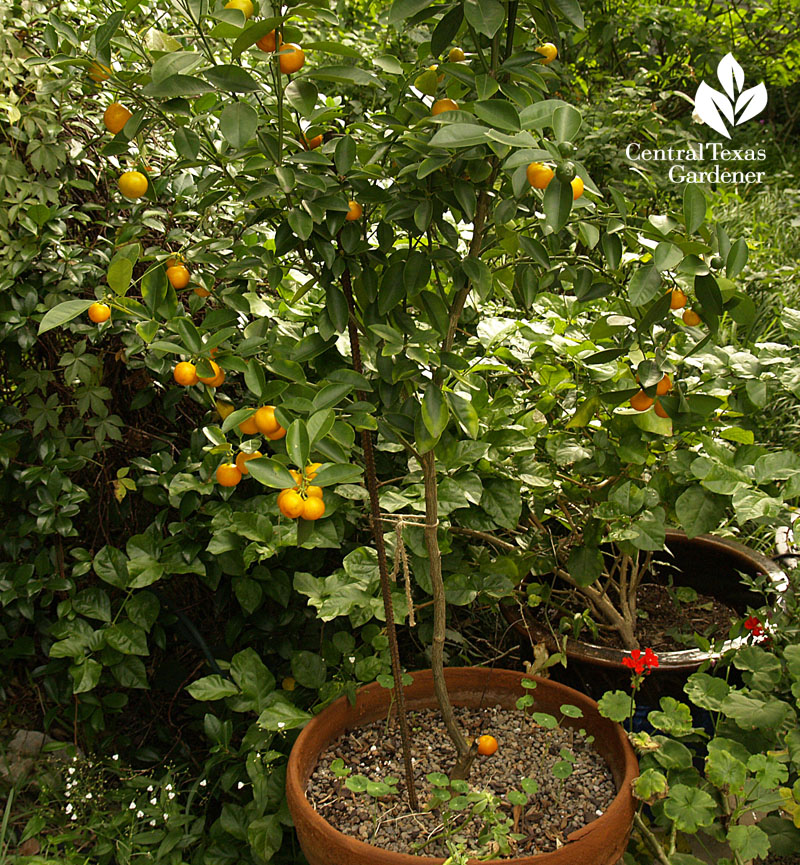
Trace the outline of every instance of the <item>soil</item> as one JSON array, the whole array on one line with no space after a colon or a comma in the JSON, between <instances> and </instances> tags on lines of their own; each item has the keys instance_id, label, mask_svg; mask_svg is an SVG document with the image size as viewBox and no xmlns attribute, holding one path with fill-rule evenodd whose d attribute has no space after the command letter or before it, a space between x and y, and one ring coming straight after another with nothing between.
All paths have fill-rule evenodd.
<instances>
[{"instance_id":1,"label":"soil","mask_svg":"<svg viewBox=\"0 0 800 865\"><path fill-rule=\"evenodd\" d=\"M493 756L477 756L469 776L470 791L489 791L501 799L499 814L511 818L523 839L512 843L513 856L528 856L557 849L566 837L601 815L616 797L616 788L608 766L579 730L564 726L551 729L538 726L523 711L496 706L479 709L455 708L460 727L471 737L489 733L497 739L499 747ZM417 855L447 857L449 853L441 837L442 817L440 809L424 810L433 788L425 776L434 772L448 773L455 762L455 750L447 736L438 710L409 712L413 743L412 754L420 812L411 812L405 791L401 746L396 720L377 722L352 730L325 749L310 779L306 794L315 809L335 828L345 834L390 851ZM366 793L353 793L331 772L331 762L339 757L354 775L364 775L374 782L392 776L399 780L397 795L374 799ZM478 838L485 819L465 816L467 812L454 812L456 837L464 840L473 856L496 851L496 847L479 845ZM535 779L539 787L524 806L512 806L506 799L507 792L520 789L523 778ZM572 774L562 782L551 773L554 765L563 760L560 749L567 748L575 758Z\"/></svg>"},{"instance_id":2,"label":"soil","mask_svg":"<svg viewBox=\"0 0 800 865\"><path fill-rule=\"evenodd\" d=\"M733 621L741 618L737 611L712 596L698 594L695 600L680 602L677 607L666 586L655 583L642 583L637 592L637 609L640 615L637 621L636 633L641 646L646 646L658 651L680 650L695 646L692 634L696 633L711 638L727 635ZM624 649L618 634L614 629L600 629L596 636L586 628L579 637L592 644L613 648ZM548 620L554 631L558 632L558 622L555 615ZM575 598L575 612L584 610L579 598ZM532 618L536 615L534 610L525 607L525 613Z\"/></svg>"}]
</instances>

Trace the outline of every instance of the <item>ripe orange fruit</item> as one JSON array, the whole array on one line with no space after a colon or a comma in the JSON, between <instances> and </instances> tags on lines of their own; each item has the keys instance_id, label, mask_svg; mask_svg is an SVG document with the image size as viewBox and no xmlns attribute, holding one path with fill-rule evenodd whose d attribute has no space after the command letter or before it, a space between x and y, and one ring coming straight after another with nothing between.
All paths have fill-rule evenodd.
<instances>
[{"instance_id":1,"label":"ripe orange fruit","mask_svg":"<svg viewBox=\"0 0 800 865\"><path fill-rule=\"evenodd\" d=\"M460 62L465 60L465 54L463 50L459 47L455 47L450 50L448 57L449 62Z\"/></svg>"},{"instance_id":2,"label":"ripe orange fruit","mask_svg":"<svg viewBox=\"0 0 800 865\"><path fill-rule=\"evenodd\" d=\"M107 304L99 302L95 302L88 308L88 315L91 321L95 323L102 323L106 321L110 318L111 312L110 308Z\"/></svg>"},{"instance_id":3,"label":"ripe orange fruit","mask_svg":"<svg viewBox=\"0 0 800 865\"><path fill-rule=\"evenodd\" d=\"M123 128L132 115L130 111L119 103L115 102L109 105L104 112L103 119L104 124L109 131L115 134L119 133Z\"/></svg>"},{"instance_id":4,"label":"ripe orange fruit","mask_svg":"<svg viewBox=\"0 0 800 865\"><path fill-rule=\"evenodd\" d=\"M459 110L459 105L453 100L448 98L444 98L434 102L431 111L432 115L436 116L447 111L455 110Z\"/></svg>"},{"instance_id":5,"label":"ripe orange fruit","mask_svg":"<svg viewBox=\"0 0 800 865\"><path fill-rule=\"evenodd\" d=\"M485 756L491 756L497 751L498 747L497 739L490 735L483 735L478 738L478 754Z\"/></svg>"},{"instance_id":6,"label":"ripe orange fruit","mask_svg":"<svg viewBox=\"0 0 800 865\"><path fill-rule=\"evenodd\" d=\"M273 433L280 428L280 424L275 418L275 406L263 406L256 411L253 419L259 432L266 435Z\"/></svg>"},{"instance_id":7,"label":"ripe orange fruit","mask_svg":"<svg viewBox=\"0 0 800 865\"><path fill-rule=\"evenodd\" d=\"M654 400L650 397L642 390L641 390L630 399L630 405L636 410L642 412L650 408L653 404Z\"/></svg>"},{"instance_id":8,"label":"ripe orange fruit","mask_svg":"<svg viewBox=\"0 0 800 865\"><path fill-rule=\"evenodd\" d=\"M180 362L175 367L173 373L175 381L182 386L192 386L197 384L199 380L197 374L195 364L188 362Z\"/></svg>"},{"instance_id":9,"label":"ripe orange fruit","mask_svg":"<svg viewBox=\"0 0 800 865\"><path fill-rule=\"evenodd\" d=\"M225 375L224 373L216 362L212 360L210 364L214 372L214 376L204 377L198 376L198 380L203 383L215 387L219 386L224 380ZM215 382L222 377L218 384Z\"/></svg>"},{"instance_id":10,"label":"ripe orange fruit","mask_svg":"<svg viewBox=\"0 0 800 865\"><path fill-rule=\"evenodd\" d=\"M256 451L251 454L247 454L241 451L236 457L235 464L243 476L249 474L249 470L246 465L247 461L252 459L261 457L263 455L258 451Z\"/></svg>"},{"instance_id":11,"label":"ripe orange fruit","mask_svg":"<svg viewBox=\"0 0 800 865\"><path fill-rule=\"evenodd\" d=\"M230 0L225 5L225 9L239 9L244 15L245 19L249 19L253 14L254 10L254 6L251 0Z\"/></svg>"},{"instance_id":12,"label":"ripe orange fruit","mask_svg":"<svg viewBox=\"0 0 800 865\"><path fill-rule=\"evenodd\" d=\"M309 463L305 470L305 476L310 480L316 477L317 472L322 464L318 462Z\"/></svg>"},{"instance_id":13,"label":"ripe orange fruit","mask_svg":"<svg viewBox=\"0 0 800 865\"><path fill-rule=\"evenodd\" d=\"M278 495L277 500L280 509L281 503L285 497L289 492L298 492L298 487L289 487L291 488L286 488L280 491Z\"/></svg>"},{"instance_id":14,"label":"ripe orange fruit","mask_svg":"<svg viewBox=\"0 0 800 865\"><path fill-rule=\"evenodd\" d=\"M656 415L662 418L668 418L669 416L661 404L658 400L656 400L654 410Z\"/></svg>"},{"instance_id":15,"label":"ripe orange fruit","mask_svg":"<svg viewBox=\"0 0 800 865\"><path fill-rule=\"evenodd\" d=\"M137 199L145 195L148 187L148 181L144 174L138 171L127 171L122 174L118 181L118 186L122 194L126 197L132 199Z\"/></svg>"},{"instance_id":16,"label":"ripe orange fruit","mask_svg":"<svg viewBox=\"0 0 800 865\"><path fill-rule=\"evenodd\" d=\"M216 471L216 480L221 486L230 487L236 486L242 480L242 473L237 466L232 463L222 463Z\"/></svg>"},{"instance_id":17,"label":"ripe orange fruit","mask_svg":"<svg viewBox=\"0 0 800 865\"><path fill-rule=\"evenodd\" d=\"M95 61L90 65L88 74L91 79L97 83L103 82L109 78L112 73L112 71L110 67Z\"/></svg>"},{"instance_id":18,"label":"ripe orange fruit","mask_svg":"<svg viewBox=\"0 0 800 865\"><path fill-rule=\"evenodd\" d=\"M687 300L687 295L679 289L673 289L670 293L670 307L672 310L681 309L686 306Z\"/></svg>"},{"instance_id":19,"label":"ripe orange fruit","mask_svg":"<svg viewBox=\"0 0 800 865\"><path fill-rule=\"evenodd\" d=\"M701 317L693 310L689 309L684 311L682 318L683 322L688 326L696 326L700 324L702 320Z\"/></svg>"},{"instance_id":20,"label":"ripe orange fruit","mask_svg":"<svg viewBox=\"0 0 800 865\"><path fill-rule=\"evenodd\" d=\"M309 485L306 489L306 495L309 497L314 497L322 499L323 495L323 491L321 487L314 485Z\"/></svg>"},{"instance_id":21,"label":"ripe orange fruit","mask_svg":"<svg viewBox=\"0 0 800 865\"><path fill-rule=\"evenodd\" d=\"M300 484L302 481L302 477L301 473L293 469L290 469L289 472L293 479L295 480L296 484Z\"/></svg>"},{"instance_id":22,"label":"ripe orange fruit","mask_svg":"<svg viewBox=\"0 0 800 865\"><path fill-rule=\"evenodd\" d=\"M672 388L672 382L668 375L665 374L662 379L657 385L656 391L657 395L662 396L667 394Z\"/></svg>"},{"instance_id":23,"label":"ripe orange fruit","mask_svg":"<svg viewBox=\"0 0 800 865\"><path fill-rule=\"evenodd\" d=\"M301 140L303 145L306 150L313 150L319 147L323 142L323 134L319 134L311 139L307 139L305 136L301 136Z\"/></svg>"},{"instance_id":24,"label":"ripe orange fruit","mask_svg":"<svg viewBox=\"0 0 800 865\"><path fill-rule=\"evenodd\" d=\"M300 516L304 519L312 521L316 520L323 516L325 511L325 505L321 497L314 496L305 499Z\"/></svg>"},{"instance_id":25,"label":"ripe orange fruit","mask_svg":"<svg viewBox=\"0 0 800 865\"><path fill-rule=\"evenodd\" d=\"M172 286L176 289L183 289L189 282L190 277L188 269L182 264L176 264L167 268L166 275Z\"/></svg>"},{"instance_id":26,"label":"ripe orange fruit","mask_svg":"<svg viewBox=\"0 0 800 865\"><path fill-rule=\"evenodd\" d=\"M254 415L239 423L239 429L243 435L255 435L259 433L259 430L256 424Z\"/></svg>"},{"instance_id":27,"label":"ripe orange fruit","mask_svg":"<svg viewBox=\"0 0 800 865\"><path fill-rule=\"evenodd\" d=\"M177 253L175 256L172 256L167 259L166 266L167 269L183 263L183 257Z\"/></svg>"},{"instance_id":28,"label":"ripe orange fruit","mask_svg":"<svg viewBox=\"0 0 800 865\"><path fill-rule=\"evenodd\" d=\"M541 189L545 189L553 178L554 174L553 169L539 162L533 162L528 165L526 172L528 181L533 188Z\"/></svg>"},{"instance_id":29,"label":"ripe orange fruit","mask_svg":"<svg viewBox=\"0 0 800 865\"><path fill-rule=\"evenodd\" d=\"M275 52L276 48L276 31L272 30L264 36L257 40L256 44L262 51L270 53ZM282 37L278 36L279 41L279 45L283 45L283 41Z\"/></svg>"},{"instance_id":30,"label":"ripe orange fruit","mask_svg":"<svg viewBox=\"0 0 800 865\"><path fill-rule=\"evenodd\" d=\"M295 490L284 490L280 498L279 505L279 509L284 516L294 519L300 516L303 510L304 505L304 501L300 495Z\"/></svg>"},{"instance_id":31,"label":"ripe orange fruit","mask_svg":"<svg viewBox=\"0 0 800 865\"><path fill-rule=\"evenodd\" d=\"M570 184L572 188L573 194L573 200L576 200L583 195L584 189L584 183L582 179L578 176L573 179Z\"/></svg>"},{"instance_id":32,"label":"ripe orange fruit","mask_svg":"<svg viewBox=\"0 0 800 865\"><path fill-rule=\"evenodd\" d=\"M200 286L198 286L193 289L194 294L200 297L204 298L210 296L211 292Z\"/></svg>"},{"instance_id":33,"label":"ripe orange fruit","mask_svg":"<svg viewBox=\"0 0 800 865\"><path fill-rule=\"evenodd\" d=\"M298 72L304 64L305 60L305 56L301 47L295 43L287 43L280 48L279 55L279 65L281 73L286 74L292 74Z\"/></svg>"},{"instance_id":34,"label":"ripe orange fruit","mask_svg":"<svg viewBox=\"0 0 800 865\"><path fill-rule=\"evenodd\" d=\"M351 200L348 204L349 209L345 219L347 221L354 221L360 219L363 213L363 208L361 204L355 200Z\"/></svg>"},{"instance_id":35,"label":"ripe orange fruit","mask_svg":"<svg viewBox=\"0 0 800 865\"><path fill-rule=\"evenodd\" d=\"M282 438L287 434L287 430L281 426L278 426L277 430L270 433L266 433L266 437L270 440L274 441Z\"/></svg>"},{"instance_id":36,"label":"ripe orange fruit","mask_svg":"<svg viewBox=\"0 0 800 865\"><path fill-rule=\"evenodd\" d=\"M554 61L558 54L557 47L552 43L548 42L534 49L543 56L542 64L548 65Z\"/></svg>"}]
</instances>

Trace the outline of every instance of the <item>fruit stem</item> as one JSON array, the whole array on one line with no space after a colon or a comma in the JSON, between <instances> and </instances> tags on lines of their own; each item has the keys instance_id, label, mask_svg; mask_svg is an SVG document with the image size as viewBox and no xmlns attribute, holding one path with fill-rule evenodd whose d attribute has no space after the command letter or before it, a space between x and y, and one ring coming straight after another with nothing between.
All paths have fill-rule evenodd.
<instances>
[{"instance_id":1,"label":"fruit stem","mask_svg":"<svg viewBox=\"0 0 800 865\"><path fill-rule=\"evenodd\" d=\"M366 429L361 429L361 439L365 465L365 473L372 515L372 528L378 559L380 583L385 616L387 637L389 644L393 682L393 694L396 702L409 803L413 811L419 810L410 753L410 739L396 628L380 511L377 479L371 433ZM347 303L349 312L348 330L354 371L363 376L359 336L356 326L355 310L349 269L346 265L340 280ZM368 398L364 392L356 391L359 402Z\"/></svg>"}]
</instances>

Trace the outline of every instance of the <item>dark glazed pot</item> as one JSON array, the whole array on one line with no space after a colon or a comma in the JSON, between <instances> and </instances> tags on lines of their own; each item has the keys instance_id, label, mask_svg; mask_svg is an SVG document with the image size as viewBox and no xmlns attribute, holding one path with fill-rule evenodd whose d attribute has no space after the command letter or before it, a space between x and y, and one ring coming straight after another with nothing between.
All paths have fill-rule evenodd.
<instances>
[{"instance_id":1,"label":"dark glazed pot","mask_svg":"<svg viewBox=\"0 0 800 865\"><path fill-rule=\"evenodd\" d=\"M654 554L654 560L671 563L679 569L673 572L673 585L691 587L700 593L716 597L742 614L749 606L760 606L762 599L741 584L738 571L754 577L758 573L766 574L776 590L782 592L787 586L786 575L772 560L736 541L709 535L701 535L691 539L682 530L668 529L666 535L666 552ZM630 674L621 661L629 654L626 650L607 647L569 638L566 644L566 652L570 662L576 662L586 670L602 668L611 673L618 673L623 677L617 682L601 676L603 690L609 687L627 687ZM684 679L704 662L720 655L691 648L658 652L659 667L653 670L650 678L664 679L675 673ZM523 647L529 647L532 642L545 641L550 652L558 651L556 641L547 626L530 616L523 622L518 607L500 605L503 615L519 636ZM739 645L740 641L726 641L723 651ZM587 681L584 675L578 681Z\"/></svg>"},{"instance_id":2,"label":"dark glazed pot","mask_svg":"<svg viewBox=\"0 0 800 865\"><path fill-rule=\"evenodd\" d=\"M355 707L343 696L309 722L294 744L288 762L286 782L287 800L302 850L311 865L442 865L445 859L396 853L372 846L336 830L316 812L306 797L306 786L323 750L348 730L387 717L392 693L375 683L359 690ZM638 774L638 762L623 728L599 715L596 703L584 695L558 683L535 677L538 684L534 694L537 708L558 715L561 704L570 703L583 710L584 717L577 720L566 718L564 724L584 728L595 737L594 745L609 765L618 793L602 816L569 836L565 845L556 851L530 856L490 861L507 865L614 865L626 849L634 812L631 782ZM500 706L513 709L518 698L526 693L521 683L526 674L513 671L483 668L447 668L445 672L448 689L454 706ZM436 708L432 672L426 670L413 673L413 683L405 689L408 710ZM478 865L478 860L470 860L470 865Z\"/></svg>"}]
</instances>

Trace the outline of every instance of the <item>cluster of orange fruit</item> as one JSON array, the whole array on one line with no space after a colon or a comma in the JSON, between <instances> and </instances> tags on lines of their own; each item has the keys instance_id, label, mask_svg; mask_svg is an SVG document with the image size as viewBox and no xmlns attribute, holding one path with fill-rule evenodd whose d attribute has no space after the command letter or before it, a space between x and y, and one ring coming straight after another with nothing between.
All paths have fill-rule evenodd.
<instances>
[{"instance_id":1,"label":"cluster of orange fruit","mask_svg":"<svg viewBox=\"0 0 800 865\"><path fill-rule=\"evenodd\" d=\"M556 172L550 167L540 162L531 162L528 166L526 172L528 181L531 186L537 189L546 189L549 184L556 175ZM572 187L573 195L573 200L577 200L584 193L584 182L579 176L575 176L568 181Z\"/></svg>"},{"instance_id":2,"label":"cluster of orange fruit","mask_svg":"<svg viewBox=\"0 0 800 865\"><path fill-rule=\"evenodd\" d=\"M669 416L658 400L647 395L644 390L640 390L629 400L630 404L636 411L643 412L648 410L651 406L655 405L655 414L663 419ZM672 388L672 382L669 376L665 374L656 387L656 396L662 396L667 395Z\"/></svg>"},{"instance_id":3,"label":"cluster of orange fruit","mask_svg":"<svg viewBox=\"0 0 800 865\"><path fill-rule=\"evenodd\" d=\"M173 371L174 380L183 387L193 386L199 383L203 383L212 387L219 387L225 382L225 373L215 361L211 360L210 363L214 374L212 376L202 377L198 375L196 367L193 363L186 361L179 362L175 367Z\"/></svg>"},{"instance_id":4,"label":"cluster of orange fruit","mask_svg":"<svg viewBox=\"0 0 800 865\"><path fill-rule=\"evenodd\" d=\"M254 435L261 434L274 441L283 438L286 434L286 429L281 426L275 415L275 406L266 405L259 408L248 418L239 424L239 430L244 435Z\"/></svg>"},{"instance_id":5,"label":"cluster of orange fruit","mask_svg":"<svg viewBox=\"0 0 800 865\"><path fill-rule=\"evenodd\" d=\"M277 501L279 509L284 516L292 519L301 518L313 521L318 519L324 515L325 511L322 488L309 482L316 477L316 475L321 463L310 463L303 473L293 470L289 471L296 483L294 487L282 490L278 495Z\"/></svg>"},{"instance_id":6,"label":"cluster of orange fruit","mask_svg":"<svg viewBox=\"0 0 800 865\"><path fill-rule=\"evenodd\" d=\"M686 294L681 289L672 289L670 292L670 308L673 310L683 309L686 305L688 299ZM690 309L686 309L682 315L682 320L687 326L694 327L699 325L702 320L698 313L694 310Z\"/></svg>"},{"instance_id":7,"label":"cluster of orange fruit","mask_svg":"<svg viewBox=\"0 0 800 865\"><path fill-rule=\"evenodd\" d=\"M274 30L257 40L256 44L263 52L274 53L277 49L279 66L282 74L294 74L301 69L305 61L305 55L301 45L294 43L284 43L281 36ZM236 2L236 0L231 0L226 8L231 6L231 2Z\"/></svg>"}]
</instances>

